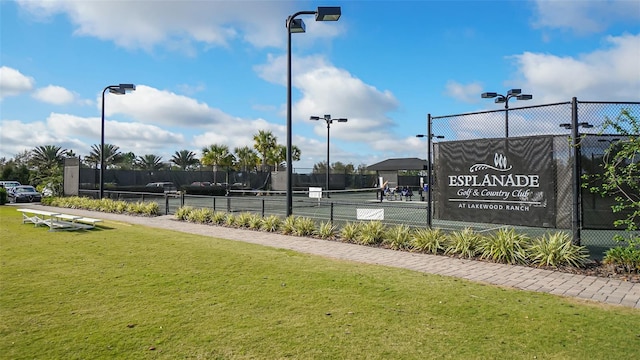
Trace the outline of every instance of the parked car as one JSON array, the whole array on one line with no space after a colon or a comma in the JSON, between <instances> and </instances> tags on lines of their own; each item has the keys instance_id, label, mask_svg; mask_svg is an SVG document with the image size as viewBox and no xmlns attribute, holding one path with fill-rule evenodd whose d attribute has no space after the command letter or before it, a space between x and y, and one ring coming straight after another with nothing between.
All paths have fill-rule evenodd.
<instances>
[{"instance_id":1,"label":"parked car","mask_svg":"<svg viewBox=\"0 0 640 360\"><path fill-rule=\"evenodd\" d=\"M24 202L40 202L42 198L42 194L37 191L33 186L27 185L20 185L9 188L7 192L7 197L9 201L13 203Z\"/></svg>"},{"instance_id":2,"label":"parked car","mask_svg":"<svg viewBox=\"0 0 640 360\"><path fill-rule=\"evenodd\" d=\"M155 182L151 183L147 183L146 187L151 188L162 188L165 194L166 193L176 193L178 192L177 188L175 184L171 182Z\"/></svg>"},{"instance_id":3,"label":"parked car","mask_svg":"<svg viewBox=\"0 0 640 360\"><path fill-rule=\"evenodd\" d=\"M191 186L212 186L212 183L210 182L193 182L192 181Z\"/></svg>"},{"instance_id":4,"label":"parked car","mask_svg":"<svg viewBox=\"0 0 640 360\"><path fill-rule=\"evenodd\" d=\"M0 185L8 190L10 188L21 185L21 183L17 181L0 181Z\"/></svg>"}]
</instances>

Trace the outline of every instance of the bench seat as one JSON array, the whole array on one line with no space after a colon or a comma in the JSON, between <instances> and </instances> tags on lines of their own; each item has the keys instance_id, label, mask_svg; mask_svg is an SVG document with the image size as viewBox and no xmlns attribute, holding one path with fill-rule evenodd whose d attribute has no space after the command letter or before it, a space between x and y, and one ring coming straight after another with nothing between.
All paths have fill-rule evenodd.
<instances>
[{"instance_id":1,"label":"bench seat","mask_svg":"<svg viewBox=\"0 0 640 360\"><path fill-rule=\"evenodd\" d=\"M102 220L93 218L79 216L64 214L59 214L54 217L77 224L81 228L94 228L97 223L102 222Z\"/></svg>"},{"instance_id":2,"label":"bench seat","mask_svg":"<svg viewBox=\"0 0 640 360\"><path fill-rule=\"evenodd\" d=\"M93 229L97 223L102 222L102 220L98 219L74 215L46 211L33 209L22 208L16 210L22 213L23 217L23 223L33 223L36 227L42 225L48 226L51 229L48 231L65 230L84 230Z\"/></svg>"},{"instance_id":3,"label":"bench seat","mask_svg":"<svg viewBox=\"0 0 640 360\"><path fill-rule=\"evenodd\" d=\"M70 221L59 220L54 218L53 220L46 220L42 222L50 227L50 231L61 230L87 230L93 228L93 226Z\"/></svg>"}]
</instances>

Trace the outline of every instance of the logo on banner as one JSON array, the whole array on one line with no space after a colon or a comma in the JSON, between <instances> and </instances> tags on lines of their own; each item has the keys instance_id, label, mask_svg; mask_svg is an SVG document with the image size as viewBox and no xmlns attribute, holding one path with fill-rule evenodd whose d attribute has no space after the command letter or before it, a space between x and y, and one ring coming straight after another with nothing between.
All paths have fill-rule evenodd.
<instances>
[{"instance_id":1,"label":"logo on banner","mask_svg":"<svg viewBox=\"0 0 640 360\"><path fill-rule=\"evenodd\" d=\"M480 170L491 169L504 172L511 170L512 166L507 167L507 158L503 154L495 153L494 158L494 166L486 164L476 164L471 166L469 170L471 172L475 172Z\"/></svg>"}]
</instances>

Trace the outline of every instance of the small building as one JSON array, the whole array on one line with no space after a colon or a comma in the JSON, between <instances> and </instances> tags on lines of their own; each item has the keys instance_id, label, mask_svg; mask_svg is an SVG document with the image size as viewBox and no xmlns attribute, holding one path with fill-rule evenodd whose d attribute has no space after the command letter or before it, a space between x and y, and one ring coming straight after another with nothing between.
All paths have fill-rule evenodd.
<instances>
[{"instance_id":1,"label":"small building","mask_svg":"<svg viewBox=\"0 0 640 360\"><path fill-rule=\"evenodd\" d=\"M427 169L427 161L417 158L392 158L380 162L367 167L367 170L376 171L378 179L382 178L384 182L388 182L389 186L392 187L399 185L418 186L418 184L398 184L398 171L419 170L423 170Z\"/></svg>"}]
</instances>

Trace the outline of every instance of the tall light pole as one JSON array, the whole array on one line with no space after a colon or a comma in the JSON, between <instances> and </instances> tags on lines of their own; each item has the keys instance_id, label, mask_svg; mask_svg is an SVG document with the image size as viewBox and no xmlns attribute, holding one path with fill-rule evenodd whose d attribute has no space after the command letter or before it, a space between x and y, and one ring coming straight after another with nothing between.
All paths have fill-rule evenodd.
<instances>
[{"instance_id":1,"label":"tall light pole","mask_svg":"<svg viewBox=\"0 0 640 360\"><path fill-rule=\"evenodd\" d=\"M432 139L435 138L441 139L445 137L441 135L434 135L432 132L432 125L431 116L429 113L428 117L427 128L427 134L417 134L416 137L419 138L427 137L427 197L428 207L427 220L427 224L429 228L432 226L432 162L431 158Z\"/></svg>"},{"instance_id":2,"label":"tall light pole","mask_svg":"<svg viewBox=\"0 0 640 360\"><path fill-rule=\"evenodd\" d=\"M330 125L333 121L342 122L346 122L349 120L345 118L332 119L330 115L325 114L323 118L326 122L327 126L327 143L326 162L327 166L326 167L326 197L329 198L330 182L330 163L329 159L330 151ZM311 120L317 121L321 119L319 116L311 116L310 119Z\"/></svg>"},{"instance_id":3,"label":"tall light pole","mask_svg":"<svg viewBox=\"0 0 640 360\"><path fill-rule=\"evenodd\" d=\"M293 212L292 183L293 169L292 160L292 87L291 64L291 34L305 32L305 27L304 22L300 19L295 18L300 15L315 15L315 21L337 21L341 15L341 7L318 7L316 11L303 11L297 12L287 18L286 23L288 42L287 69L287 134L286 157L287 170L286 203L286 217L291 216Z\"/></svg>"},{"instance_id":4,"label":"tall light pole","mask_svg":"<svg viewBox=\"0 0 640 360\"><path fill-rule=\"evenodd\" d=\"M508 110L508 103L510 99L515 97L518 100L530 100L534 97L529 94L521 94L521 89L509 89L506 95L499 94L494 92L486 92L481 94L481 98L496 98L494 103L505 103L505 138L509 138L509 128L508 121L509 123Z\"/></svg>"},{"instance_id":5,"label":"tall light pole","mask_svg":"<svg viewBox=\"0 0 640 360\"><path fill-rule=\"evenodd\" d=\"M101 136L100 159L100 171L99 198L102 199L104 195L104 172L105 164L104 153L105 143L104 139L105 125L105 94L107 90L111 93L120 95L124 95L128 91L134 91L136 87L134 84L120 84L118 85L110 85L104 88L102 92L102 98L101 121Z\"/></svg>"}]
</instances>

